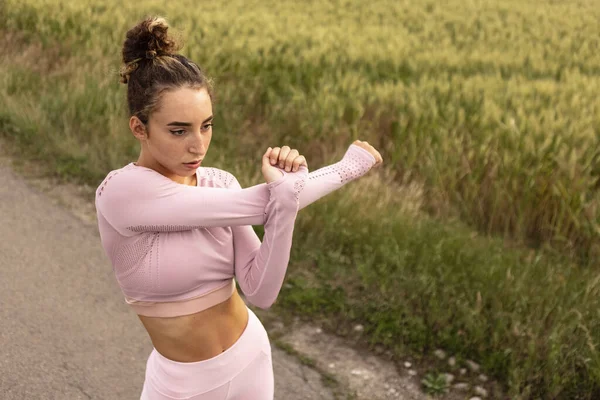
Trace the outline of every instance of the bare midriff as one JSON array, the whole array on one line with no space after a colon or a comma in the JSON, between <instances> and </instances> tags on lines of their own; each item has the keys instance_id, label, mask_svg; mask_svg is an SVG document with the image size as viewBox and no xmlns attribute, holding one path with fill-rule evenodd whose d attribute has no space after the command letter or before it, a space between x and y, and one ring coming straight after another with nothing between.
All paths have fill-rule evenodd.
<instances>
[{"instance_id":1,"label":"bare midriff","mask_svg":"<svg viewBox=\"0 0 600 400\"><path fill-rule=\"evenodd\" d=\"M237 341L245 329L248 322L248 313L246 305L235 288L230 298L209 308L193 314L173 317L151 317L137 314L148 333L155 349L163 356L174 361L183 362L195 362L213 358L229 348Z\"/></svg>"}]
</instances>

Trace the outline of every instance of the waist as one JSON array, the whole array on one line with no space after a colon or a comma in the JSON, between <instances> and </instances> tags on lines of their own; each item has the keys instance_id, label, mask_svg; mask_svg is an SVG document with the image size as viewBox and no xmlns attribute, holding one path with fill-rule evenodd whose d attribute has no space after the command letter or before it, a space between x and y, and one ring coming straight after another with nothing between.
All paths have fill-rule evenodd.
<instances>
[{"instance_id":1,"label":"waist","mask_svg":"<svg viewBox=\"0 0 600 400\"><path fill-rule=\"evenodd\" d=\"M138 317L146 329L157 352L166 358L175 361L184 363L202 361L216 356L231 347L241 335L248 321L248 308L234 287L234 292L228 299L214 306L196 313L173 317L150 317L138 314Z\"/></svg>"},{"instance_id":2,"label":"waist","mask_svg":"<svg viewBox=\"0 0 600 400\"><path fill-rule=\"evenodd\" d=\"M263 355L271 356L271 347L268 335L263 325L251 309L247 308L248 320L246 327L232 346L212 358L196 362L178 362L165 357L154 349L148 358L146 378L152 386L170 398L190 398L201 393L206 393L226 384L237 376L251 364Z\"/></svg>"}]
</instances>

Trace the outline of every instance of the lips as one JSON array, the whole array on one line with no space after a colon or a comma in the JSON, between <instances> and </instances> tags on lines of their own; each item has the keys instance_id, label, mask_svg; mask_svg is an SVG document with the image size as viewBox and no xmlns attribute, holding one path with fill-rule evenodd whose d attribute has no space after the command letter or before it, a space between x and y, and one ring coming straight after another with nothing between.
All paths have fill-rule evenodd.
<instances>
[{"instance_id":1,"label":"lips","mask_svg":"<svg viewBox=\"0 0 600 400\"><path fill-rule=\"evenodd\" d=\"M190 162L184 163L185 164L191 165L196 164L201 162L203 160L199 159L201 160L198 160Z\"/></svg>"}]
</instances>

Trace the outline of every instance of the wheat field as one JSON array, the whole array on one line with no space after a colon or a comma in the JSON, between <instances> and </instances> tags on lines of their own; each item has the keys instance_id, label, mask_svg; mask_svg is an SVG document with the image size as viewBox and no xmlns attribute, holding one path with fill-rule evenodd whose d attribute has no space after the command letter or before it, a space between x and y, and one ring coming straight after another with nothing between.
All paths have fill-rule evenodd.
<instances>
[{"instance_id":1,"label":"wheat field","mask_svg":"<svg viewBox=\"0 0 600 400\"><path fill-rule=\"evenodd\" d=\"M404 339L420 352L435 344L451 345L454 328L483 324L505 339L485 338L478 326L472 347L455 346L466 355L489 356L487 365L513 396L553 398L582 392L585 399L600 390L600 360L595 349L600 333L593 301L600 257L600 8L595 0L522 2L510 0L386 1L230 1L226 3L187 0L165 5L164 1L123 2L108 0L86 3L62 0L6 0L0 4L0 17L6 22L0 30L5 51L0 64L0 134L41 156L56 174L92 185L137 155L137 144L127 130L124 86L118 83L121 47L126 30L146 15L163 15L186 42L182 52L203 67L215 82L215 135L207 160L238 175L246 185L258 177L257 156L268 146L287 144L305 152L310 166L336 161L354 139L367 140L381 152L390 187L380 187L386 204L373 203L372 221L393 219L390 207L406 207L391 196L408 187L421 188L413 199L420 212L439 221L459 220L477 233L510 241L514 247L549 255L541 265L538 258L525 257L527 268L514 288L509 283L486 288L494 305L494 296L553 298L530 287L544 281L548 290L566 296L543 304L548 313L515 305L508 320L523 325L562 321L560 326L530 333L529 339L503 336L513 328L490 328L500 311L490 304L489 315L450 320L439 310L439 322L448 325L448 333L423 340ZM403 272L397 253L382 249L383 271L360 272L361 279L375 284L387 272ZM480 273L481 284L524 266L503 258L486 264ZM440 301L452 304L462 283L456 280L454 289L439 288ZM421 327L424 313L437 311L404 303ZM448 270L462 277L461 260L447 254ZM429 292L435 273L422 280L424 293L416 289L415 298ZM344 237L356 244L368 236L381 241L385 233ZM582 338L573 341L573 353L554 349L574 336ZM309 229L309 221L331 206L325 204L299 225ZM340 263L340 254L334 250L326 263ZM583 317L575 322L565 316L575 309ZM515 345L512 355L502 355L506 344ZM299 233L299 248L312 242ZM456 243L455 250L469 242L468 235ZM361 220L343 222L360 230ZM297 287L314 284L298 278ZM335 235L333 224L322 233ZM386 247L399 249L397 240ZM553 315L560 309L565 320ZM569 287L579 294L566 294Z\"/></svg>"}]
</instances>

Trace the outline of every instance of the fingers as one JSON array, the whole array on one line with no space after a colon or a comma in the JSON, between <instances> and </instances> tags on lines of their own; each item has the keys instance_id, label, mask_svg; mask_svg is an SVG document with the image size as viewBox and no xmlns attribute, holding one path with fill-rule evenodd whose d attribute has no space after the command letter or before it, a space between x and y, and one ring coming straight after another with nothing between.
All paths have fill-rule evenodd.
<instances>
[{"instance_id":1,"label":"fingers","mask_svg":"<svg viewBox=\"0 0 600 400\"><path fill-rule=\"evenodd\" d=\"M299 157L299 153L296 149L292 149L288 154L285 160L285 170L289 172L289 171L293 170L295 160Z\"/></svg>"},{"instance_id":2,"label":"fingers","mask_svg":"<svg viewBox=\"0 0 600 400\"><path fill-rule=\"evenodd\" d=\"M262 158L263 166L265 166L265 164L269 164L269 158L271 151L272 153L272 149L270 146L263 155Z\"/></svg>"},{"instance_id":3,"label":"fingers","mask_svg":"<svg viewBox=\"0 0 600 400\"><path fill-rule=\"evenodd\" d=\"M281 147L274 147L270 157L271 159L271 164L275 165L279 161L279 168L284 168L286 164L286 161L290 154L295 152L295 154L292 158L292 161L298 154L298 150L294 149L293 151L289 146L285 146Z\"/></svg>"},{"instance_id":4,"label":"fingers","mask_svg":"<svg viewBox=\"0 0 600 400\"><path fill-rule=\"evenodd\" d=\"M295 150L291 150L289 146L283 146L281 149L279 156L279 168L283 168L287 167L287 160L289 156L294 154L295 151L296 155L299 153Z\"/></svg>"},{"instance_id":5,"label":"fingers","mask_svg":"<svg viewBox=\"0 0 600 400\"><path fill-rule=\"evenodd\" d=\"M269 146L266 151L263 155L263 159L264 157L268 157L270 154L272 150L271 146L270 148Z\"/></svg>"},{"instance_id":6,"label":"fingers","mask_svg":"<svg viewBox=\"0 0 600 400\"><path fill-rule=\"evenodd\" d=\"M271 165L275 165L277 163L279 155L280 149L281 151L280 147L276 147L271 150L270 157L269 155Z\"/></svg>"},{"instance_id":7,"label":"fingers","mask_svg":"<svg viewBox=\"0 0 600 400\"><path fill-rule=\"evenodd\" d=\"M298 150L292 149L288 146L280 147L274 147L270 153L269 157L271 165L278 164L279 168L284 169L289 172L292 171L296 172L301 164L307 166L306 160L304 156L300 156Z\"/></svg>"},{"instance_id":8,"label":"fingers","mask_svg":"<svg viewBox=\"0 0 600 400\"><path fill-rule=\"evenodd\" d=\"M292 151L289 146L284 146L282 147L274 147L272 151L270 156L271 164L274 165L279 162L279 166L280 168L284 168L286 161L287 158L291 151ZM297 150L292 150L295 151L297 154Z\"/></svg>"},{"instance_id":9,"label":"fingers","mask_svg":"<svg viewBox=\"0 0 600 400\"><path fill-rule=\"evenodd\" d=\"M304 156L299 156L295 158L292 163L292 171L297 171L301 165L307 166L307 164L306 160Z\"/></svg>"}]
</instances>

